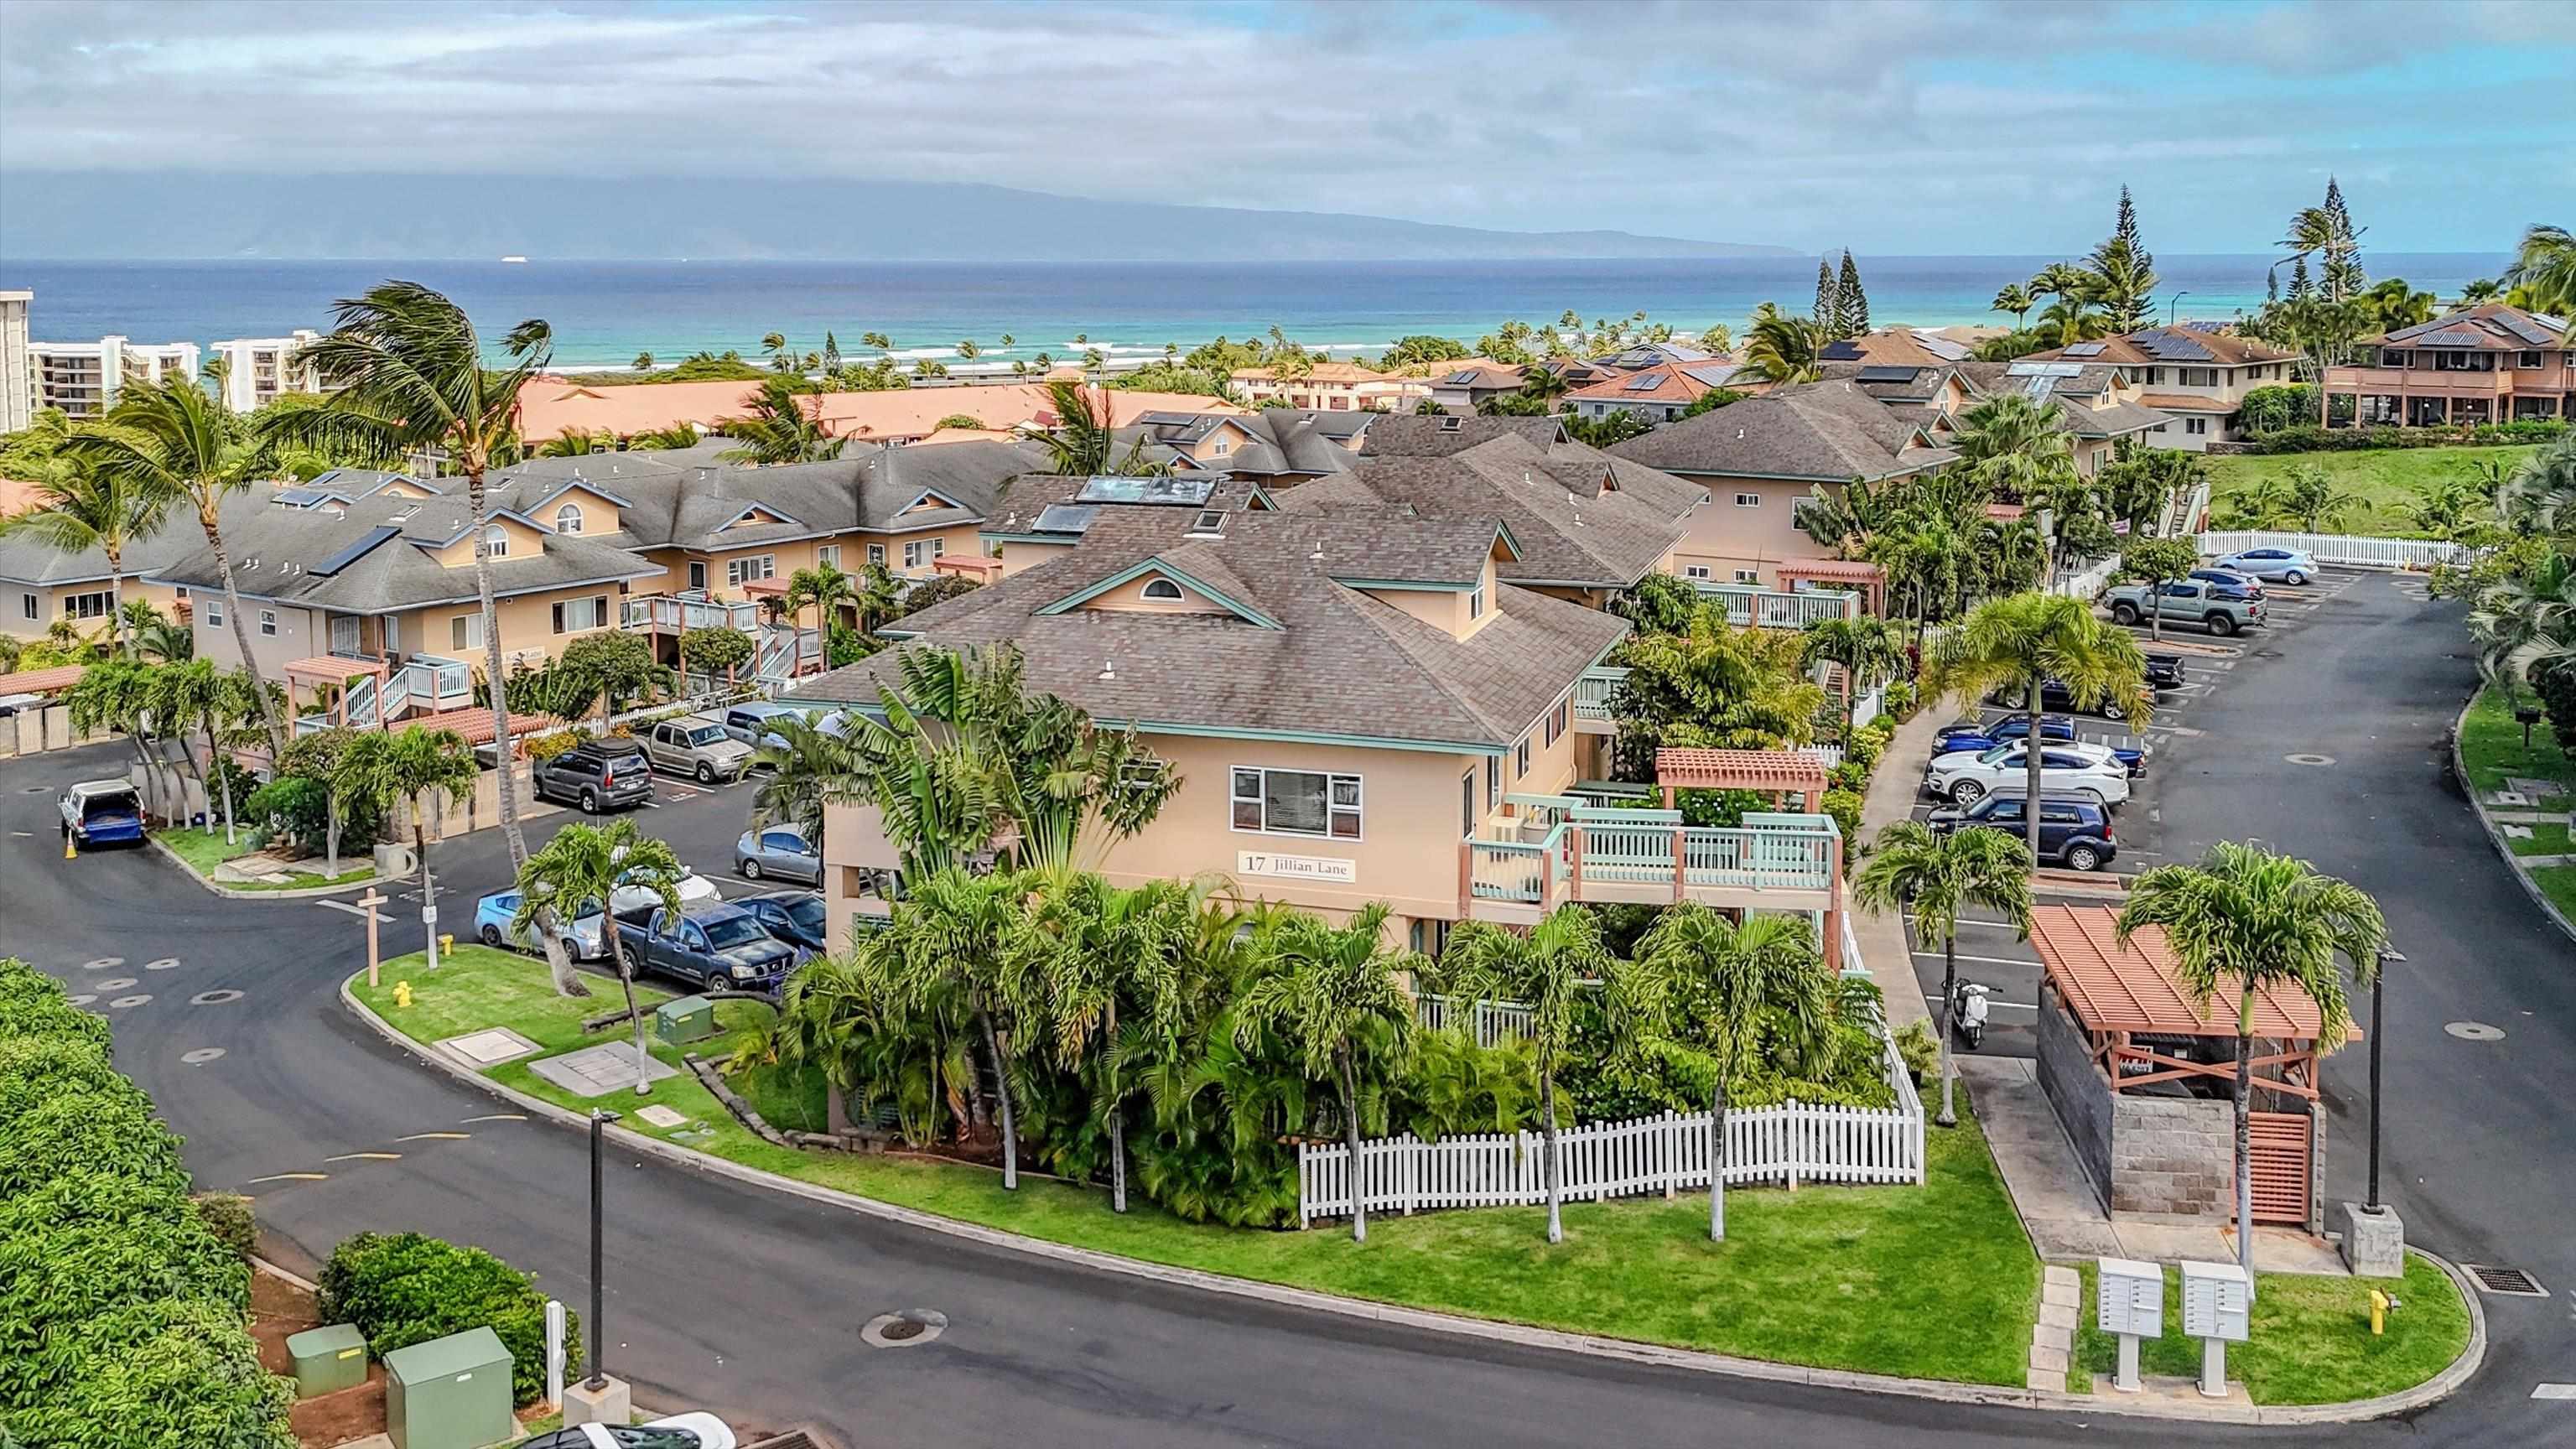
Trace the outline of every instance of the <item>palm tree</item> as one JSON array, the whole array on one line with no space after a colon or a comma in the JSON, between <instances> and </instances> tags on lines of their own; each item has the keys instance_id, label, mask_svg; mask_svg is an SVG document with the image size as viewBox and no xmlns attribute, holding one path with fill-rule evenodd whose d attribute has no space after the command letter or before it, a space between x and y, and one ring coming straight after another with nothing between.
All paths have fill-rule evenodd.
<instances>
[{"instance_id":1,"label":"palm tree","mask_svg":"<svg viewBox=\"0 0 2576 1449\"><path fill-rule=\"evenodd\" d=\"M1842 740L1848 746L1853 732L1852 720L1858 696L1892 673L1904 662L1901 631L1885 619L1864 615L1846 618L1827 618L1810 621L1801 632L1806 660L1832 662L1844 671Z\"/></svg>"},{"instance_id":2,"label":"palm tree","mask_svg":"<svg viewBox=\"0 0 2576 1449\"><path fill-rule=\"evenodd\" d=\"M630 436L627 441L628 448L638 450L670 450L694 447L702 438L695 424L680 420L656 429L642 430Z\"/></svg>"},{"instance_id":3,"label":"palm tree","mask_svg":"<svg viewBox=\"0 0 2576 1449\"><path fill-rule=\"evenodd\" d=\"M1265 1031L1275 1033L1296 1054L1307 1077L1334 1082L1350 1164L1353 1241L1366 1243L1366 1221L1362 1174L1363 1067L1384 1068L1402 1060L1411 1043L1415 1020L1414 1004L1398 976L1417 973L1429 963L1416 953L1385 946L1389 907L1372 901L1338 928L1311 916L1297 916L1281 927L1273 943L1275 970L1252 981L1238 998L1235 1010L1235 1044L1247 1053L1257 1047Z\"/></svg>"},{"instance_id":4,"label":"palm tree","mask_svg":"<svg viewBox=\"0 0 2576 1449\"><path fill-rule=\"evenodd\" d=\"M638 372L646 372L652 370L654 363L654 355L649 351L639 352L632 363L632 369Z\"/></svg>"},{"instance_id":5,"label":"palm tree","mask_svg":"<svg viewBox=\"0 0 2576 1449\"><path fill-rule=\"evenodd\" d=\"M817 610L817 633L827 641L840 607L858 601L851 578L834 564L825 561L813 567L796 571L791 577L786 596L792 611L810 604Z\"/></svg>"},{"instance_id":6,"label":"palm tree","mask_svg":"<svg viewBox=\"0 0 2576 1449\"><path fill-rule=\"evenodd\" d=\"M861 632L874 633L878 627L897 616L904 585L883 562L870 561L863 565L852 601L857 609Z\"/></svg>"},{"instance_id":7,"label":"palm tree","mask_svg":"<svg viewBox=\"0 0 2576 1449\"><path fill-rule=\"evenodd\" d=\"M235 418L198 385L181 377L125 387L102 423L79 426L66 447L94 473L140 496L184 500L194 508L213 554L243 666L259 676L259 667L222 533L221 513L224 502L264 471L261 451L243 440ZM261 700L272 760L284 752L287 731L281 715L263 690Z\"/></svg>"},{"instance_id":8,"label":"palm tree","mask_svg":"<svg viewBox=\"0 0 2576 1449\"><path fill-rule=\"evenodd\" d=\"M905 905L876 939L877 948L891 952L895 979L905 1003L918 1010L942 992L953 992L968 1005L985 1047L998 1109L1004 1188L1016 1191L1018 1180L1011 1058L1003 1047L1022 1005L1008 991L1011 979L1003 967L1020 926L1031 882L1014 872L978 876L951 867L917 881Z\"/></svg>"},{"instance_id":9,"label":"palm tree","mask_svg":"<svg viewBox=\"0 0 2576 1449\"><path fill-rule=\"evenodd\" d=\"M1051 471L1063 476L1142 475L1166 471L1147 459L1145 439L1140 435L1122 458L1117 455L1112 409L1108 396L1072 379L1057 379L1046 384L1056 426L1037 439L1050 455Z\"/></svg>"},{"instance_id":10,"label":"palm tree","mask_svg":"<svg viewBox=\"0 0 2576 1449\"><path fill-rule=\"evenodd\" d=\"M222 709L220 677L211 659L194 659L182 664L165 665L153 671L147 696L155 726L165 739L178 743L180 760L187 772L195 778L208 806L204 834L213 834L215 800L205 774L185 740L190 732L203 732L207 747L207 766L216 768L225 781L224 816L230 818L229 775L218 766L217 719Z\"/></svg>"},{"instance_id":11,"label":"palm tree","mask_svg":"<svg viewBox=\"0 0 2576 1449\"><path fill-rule=\"evenodd\" d=\"M2505 520L2540 533L2554 535L2576 533L2576 433L2570 433L2529 456L2495 494L2498 515Z\"/></svg>"},{"instance_id":12,"label":"palm tree","mask_svg":"<svg viewBox=\"0 0 2576 1449\"><path fill-rule=\"evenodd\" d=\"M2403 279L2389 277L2361 295L2356 302L2369 313L2371 325L2378 331L2387 332L2431 320L2436 312L2437 300L2433 293L2412 290Z\"/></svg>"},{"instance_id":13,"label":"palm tree","mask_svg":"<svg viewBox=\"0 0 2576 1449\"><path fill-rule=\"evenodd\" d=\"M2087 711L2113 704L2134 728L2143 726L2148 710L2143 692L2145 658L2131 634L2094 617L2088 602L2060 595L2029 593L1979 603L1960 626L1943 636L1923 672L1927 699L1958 692L1974 700L2001 693L2025 697L2028 732L2024 748L2028 769L2024 811L2030 860L2038 860L2042 792L2043 685L2058 680L2076 708Z\"/></svg>"},{"instance_id":14,"label":"palm tree","mask_svg":"<svg viewBox=\"0 0 2576 1449\"><path fill-rule=\"evenodd\" d=\"M407 800L419 870L428 969L438 969L438 933L432 908L435 899L426 830L426 803L432 795L452 797L472 790L479 771L472 749L458 732L414 726L399 732L376 730L356 733L344 755L332 786L349 799L368 800L387 812Z\"/></svg>"},{"instance_id":15,"label":"palm tree","mask_svg":"<svg viewBox=\"0 0 2576 1449\"><path fill-rule=\"evenodd\" d=\"M957 343L955 349L957 356L962 360L972 360L981 355L982 348L973 339L964 339Z\"/></svg>"},{"instance_id":16,"label":"palm tree","mask_svg":"<svg viewBox=\"0 0 2576 1449\"><path fill-rule=\"evenodd\" d=\"M27 536L60 553L74 556L96 548L105 558L110 573L112 626L130 656L135 644L126 627L122 587L126 549L158 532L177 499L172 493L147 486L128 472L102 473L73 457L59 457L47 478L37 483L29 507L14 515L0 516L0 537Z\"/></svg>"},{"instance_id":17,"label":"palm tree","mask_svg":"<svg viewBox=\"0 0 2576 1449\"><path fill-rule=\"evenodd\" d=\"M2491 278L2473 279L2463 284L2458 299L2458 306L2469 307L2496 300L2504 295L2504 288L2498 280Z\"/></svg>"},{"instance_id":18,"label":"palm tree","mask_svg":"<svg viewBox=\"0 0 2576 1449\"><path fill-rule=\"evenodd\" d=\"M686 871L667 842L639 834L631 817L603 827L577 822L566 826L517 869L514 887L521 899L511 927L521 934L545 918L572 919L594 906L602 913L602 933L619 977L634 1035L636 1096L649 1095L645 1022L635 995L633 967L625 953L612 908L614 891L623 884L653 893L670 919L683 912L678 886Z\"/></svg>"},{"instance_id":19,"label":"palm tree","mask_svg":"<svg viewBox=\"0 0 2576 1449\"><path fill-rule=\"evenodd\" d=\"M1006 351L1016 345L1014 335L1008 332L999 334L998 345Z\"/></svg>"},{"instance_id":20,"label":"palm tree","mask_svg":"<svg viewBox=\"0 0 2576 1449\"><path fill-rule=\"evenodd\" d=\"M810 408L788 378L765 378L748 404L748 415L717 419L716 429L739 444L718 455L726 462L760 465L828 461L839 457L847 440L833 437L819 419L819 403Z\"/></svg>"},{"instance_id":21,"label":"palm tree","mask_svg":"<svg viewBox=\"0 0 2576 1449\"><path fill-rule=\"evenodd\" d=\"M1758 378L1781 385L1815 381L1820 375L1817 355L1826 342L1825 329L1811 319L1784 313L1773 303L1765 302L1756 310L1747 329L1742 363Z\"/></svg>"},{"instance_id":22,"label":"palm tree","mask_svg":"<svg viewBox=\"0 0 2576 1449\"><path fill-rule=\"evenodd\" d=\"M1677 1065L1709 1082L1710 1237L1724 1240L1725 1132L1732 1091L1759 1059L1765 1031L1785 1015L1821 1022L1833 1012L1837 985L1818 953L1812 928L1801 918L1778 914L1752 914L1740 924L1701 904L1686 902L1667 910L1638 942L1639 965L1655 979L1664 1022L1661 1035Z\"/></svg>"},{"instance_id":23,"label":"palm tree","mask_svg":"<svg viewBox=\"0 0 2576 1449\"><path fill-rule=\"evenodd\" d=\"M795 356L789 349L786 337L781 333L773 331L765 334L760 341L760 346L770 357L773 369L783 372L791 370Z\"/></svg>"},{"instance_id":24,"label":"palm tree","mask_svg":"<svg viewBox=\"0 0 2576 1449\"><path fill-rule=\"evenodd\" d=\"M2563 317L2576 308L2576 236L2562 226L2535 224L2527 228L2518 248L2516 260L2502 278L2505 284L2522 292L2526 308Z\"/></svg>"},{"instance_id":25,"label":"palm tree","mask_svg":"<svg viewBox=\"0 0 2576 1449\"><path fill-rule=\"evenodd\" d=\"M2011 502L2032 502L2077 473L2063 414L2055 405L2013 390L1984 400L1962 414L1952 445L1960 455L1954 470L1973 480L1989 497Z\"/></svg>"},{"instance_id":26,"label":"palm tree","mask_svg":"<svg viewBox=\"0 0 2576 1449\"><path fill-rule=\"evenodd\" d=\"M751 827L757 831L784 822L821 852L828 807L861 803L867 800L872 773L846 734L826 731L804 716L782 716L771 723L782 744L758 746L754 757L768 768L754 794Z\"/></svg>"},{"instance_id":27,"label":"palm tree","mask_svg":"<svg viewBox=\"0 0 2576 1449\"><path fill-rule=\"evenodd\" d=\"M2320 874L2309 864L2250 843L2220 842L2196 865L2168 865L2149 870L2136 881L2117 920L2118 939L2125 948L2140 928L2160 927L2180 983L2191 990L2204 1017L2216 992L2233 987L2238 993L2236 1067L2234 1083L2236 1176L2239 1260L2249 1275L2253 1272L2250 1155L2251 1066L2257 992L2278 987L2305 993L2316 1005L2319 1017L2318 1050L2325 1053L2341 1043L2350 1021L2345 984L2335 958L2343 957L2357 982L2367 986L2377 976L2388 937L2381 911L2369 895L2344 880Z\"/></svg>"},{"instance_id":28,"label":"palm tree","mask_svg":"<svg viewBox=\"0 0 2576 1449\"><path fill-rule=\"evenodd\" d=\"M2035 304L2034 298L2022 284L2010 283L1999 290L1991 304L1992 310L2008 313L2014 316L2016 332L2022 328L2023 320Z\"/></svg>"},{"instance_id":29,"label":"palm tree","mask_svg":"<svg viewBox=\"0 0 2576 1449\"><path fill-rule=\"evenodd\" d=\"M1853 881L1854 902L1873 913L1902 912L1910 905L1914 914L1913 939L1925 945L1938 940L1945 959L1939 1018L1941 1103L1936 1122L1945 1127L1954 1125L1951 1006L1956 982L1956 942L1962 908L1976 904L2002 912L2024 938L2028 934L2033 901L2028 872L2032 858L2022 844L2000 830L1976 825L1939 834L1920 822L1904 819L1880 830Z\"/></svg>"},{"instance_id":30,"label":"palm tree","mask_svg":"<svg viewBox=\"0 0 2576 1449\"><path fill-rule=\"evenodd\" d=\"M151 748L151 731L159 725L151 710L160 667L131 659L113 657L88 665L63 699L71 727L82 736L105 730L125 733L145 771L147 806L158 792L159 762ZM171 812L158 811L167 820Z\"/></svg>"},{"instance_id":31,"label":"palm tree","mask_svg":"<svg viewBox=\"0 0 2576 1449\"><path fill-rule=\"evenodd\" d=\"M485 474L517 451L516 410L521 389L550 365L552 333L543 320L519 322L503 339L509 366L495 370L483 366L482 345L470 318L446 296L418 283L388 280L363 295L335 303L334 330L297 354L329 394L324 406L278 415L272 433L291 442L358 444L389 455L437 448L466 480L471 529L481 541L490 521ZM506 757L511 739L505 685L507 676L488 553L478 541L474 556L475 581L486 651L485 672L496 743ZM514 868L527 860L513 772L504 767L497 782L499 815Z\"/></svg>"}]
</instances>

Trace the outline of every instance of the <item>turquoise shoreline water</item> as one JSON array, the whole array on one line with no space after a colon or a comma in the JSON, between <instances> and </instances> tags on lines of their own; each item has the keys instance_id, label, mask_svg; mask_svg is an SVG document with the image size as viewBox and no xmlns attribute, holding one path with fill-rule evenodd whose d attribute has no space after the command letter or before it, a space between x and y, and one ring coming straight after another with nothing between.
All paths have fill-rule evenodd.
<instances>
[{"instance_id":1,"label":"turquoise shoreline water","mask_svg":"<svg viewBox=\"0 0 2576 1449\"><path fill-rule=\"evenodd\" d=\"M1093 345L1115 358L1145 357L1219 336L1260 336L1273 326L1314 348L1375 351L1397 336L1426 332L1472 342L1511 317L1542 325L1573 308L1587 321L1642 311L1687 332L1720 323L1738 332L1762 300L1804 311L1813 297L1815 260L1799 258L1613 261L1131 264L584 262L535 258L524 264L483 261L0 262L0 289L32 288L31 335L39 341L86 341L114 332L139 341L206 341L328 327L331 303L388 276L423 281L459 299L489 338L532 316L552 323L559 367L624 368L641 351L668 362L700 349L757 355L762 334L783 332L799 350L819 350L829 329L847 356L862 357L861 332L889 334L898 356L952 360L959 339L976 340L987 364L1075 355ZM1988 305L2000 286L2026 278L2054 257L1859 257L1874 322L2006 325ZM2225 319L2260 305L2271 255L2161 256L2159 300L2181 318ZM2469 278L2494 276L2509 260L2500 254L2387 254L2365 257L2373 278L2396 276L2447 297Z\"/></svg>"}]
</instances>

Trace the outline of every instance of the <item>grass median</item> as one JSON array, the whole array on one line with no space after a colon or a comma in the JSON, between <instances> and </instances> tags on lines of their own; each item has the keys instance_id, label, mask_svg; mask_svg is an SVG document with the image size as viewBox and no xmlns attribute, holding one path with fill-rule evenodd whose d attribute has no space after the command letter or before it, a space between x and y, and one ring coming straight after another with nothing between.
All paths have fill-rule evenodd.
<instances>
[{"instance_id":1,"label":"grass median","mask_svg":"<svg viewBox=\"0 0 2576 1449\"><path fill-rule=\"evenodd\" d=\"M238 839L228 842L220 827L210 833L197 827L161 829L150 836L200 876L212 881L216 867L256 854L249 830L237 830ZM342 859L352 867L336 876L294 874L274 883L246 881L215 882L228 890L253 892L308 889L358 883L375 875L372 860L362 853Z\"/></svg>"},{"instance_id":2,"label":"grass median","mask_svg":"<svg viewBox=\"0 0 2576 1449\"><path fill-rule=\"evenodd\" d=\"M2286 486L2293 470L2310 466L2322 472L2336 489L2355 494L2359 503L2325 533L2408 537L2416 532L2410 511L2422 485L2445 481L2481 481L2480 466L2500 463L2509 472L2536 451L2536 445L2493 446L2375 449L2284 454L2215 456L2208 458L2212 507L2223 512L2230 499L2250 490L2259 479L2270 478Z\"/></svg>"},{"instance_id":3,"label":"grass median","mask_svg":"<svg viewBox=\"0 0 2576 1449\"><path fill-rule=\"evenodd\" d=\"M2425 1382L2458 1358L2468 1345L2471 1319L2458 1288L2446 1273L2419 1255L2410 1254L2405 1275L2399 1282L2313 1275L2260 1274L2249 1342L2229 1345L2227 1375L2243 1383L2257 1405L2304 1405L2346 1402L2394 1393ZM2141 1343L2141 1371L2145 1375L2196 1378L2200 1368L2200 1342L2182 1335L2179 1272L2167 1272L2163 1338ZM2083 1374L2107 1381L2116 1368L2117 1339L2095 1328L2096 1269L2082 1264L2083 1292L2071 1387L2084 1392ZM2385 1335L2370 1334L2368 1294L2376 1285L2401 1304L2387 1318Z\"/></svg>"},{"instance_id":4,"label":"grass median","mask_svg":"<svg viewBox=\"0 0 2576 1449\"><path fill-rule=\"evenodd\" d=\"M2018 1387L2037 1309L2039 1268L1975 1122L1929 1133L1930 1169L1925 1187L1740 1189L1728 1194L1728 1240L1708 1241L1704 1195L1567 1205L1565 1243L1545 1243L1543 1208L1498 1208L1373 1217L1365 1248L1334 1223L1297 1233L1187 1223L1140 1201L1124 1217L1110 1212L1105 1191L1033 1177L1008 1194L992 1171L945 1160L796 1151L767 1144L736 1123L691 1074L657 1081L646 1099L621 1092L608 1105L660 1102L690 1119L682 1128L656 1129L629 1111L623 1125L766 1171L943 1216L1155 1263L1429 1309L1815 1367ZM546 1056L606 1038L582 1034L579 1022L623 1004L613 981L581 1001L555 996L541 960L463 945L433 975L416 955L387 962L377 988L355 980L353 992L399 1030L422 1043L502 1025L536 1040ZM786 1126L820 1106L811 1082L756 1072L735 1087ZM535 1077L523 1059L484 1071L496 1082L579 1111L595 1104ZM723 1003L718 1018L731 1027L755 1023L767 1009L753 1003ZM411 982L413 1006L394 1006L395 982ZM672 993L638 987L648 1009ZM678 1051L656 1042L654 1054L677 1065Z\"/></svg>"},{"instance_id":5,"label":"grass median","mask_svg":"<svg viewBox=\"0 0 2576 1449\"><path fill-rule=\"evenodd\" d=\"M2532 726L2530 745L2523 744L2523 726L2513 718L2513 705L2502 688L2490 685L2480 692L2460 722L2459 754L2471 788L2482 801L2517 778L2555 781L2567 787L2567 795L2534 798L2533 808L2546 812L2564 811L2576 800L2576 761L2560 748L2546 720ZM2524 867L2545 896L2562 912L2576 919L2576 865ZM2528 825L2530 838L2507 837L2515 856L2576 853L2567 825L2543 822Z\"/></svg>"}]
</instances>

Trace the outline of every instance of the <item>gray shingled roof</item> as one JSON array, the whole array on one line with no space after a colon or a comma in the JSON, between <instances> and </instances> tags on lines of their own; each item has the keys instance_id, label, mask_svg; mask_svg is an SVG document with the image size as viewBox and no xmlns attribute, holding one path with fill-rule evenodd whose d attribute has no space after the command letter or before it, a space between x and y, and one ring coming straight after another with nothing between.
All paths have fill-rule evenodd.
<instances>
[{"instance_id":1,"label":"gray shingled roof","mask_svg":"<svg viewBox=\"0 0 2576 1449\"><path fill-rule=\"evenodd\" d=\"M1617 617L1513 587L1499 588L1487 623L1462 641L1335 578L1421 576L1441 583L1475 565L1491 544L1497 520L1372 518L1363 530L1350 515L1245 514L1230 518L1223 538L1179 544L1138 509L1109 510L1081 544L1064 555L908 618L924 643L943 647L1016 645L1025 657L1028 688L1057 694L1105 722L1252 734L1321 734L1493 750L1509 747L1629 628ZM1216 587L1209 573L1222 568L1227 592L1279 625L1271 629L1229 613L1133 612L1076 607L1049 615L1038 611L1157 558ZM869 703L900 669L892 651L813 679L794 692L798 698Z\"/></svg>"},{"instance_id":2,"label":"gray shingled roof","mask_svg":"<svg viewBox=\"0 0 2576 1449\"><path fill-rule=\"evenodd\" d=\"M1695 418L1684 419L1610 448L1612 455L1675 474L1803 479L1836 482L1912 474L1948 461L1950 452L1918 443L1919 429L1849 381L1829 381L1777 389Z\"/></svg>"},{"instance_id":3,"label":"gray shingled roof","mask_svg":"<svg viewBox=\"0 0 2576 1449\"><path fill-rule=\"evenodd\" d=\"M1308 476L1347 471L1356 456L1345 440L1366 434L1381 415L1367 412L1279 408L1245 414L1148 412L1113 434L1119 454L1141 440L1147 445L1149 455L1177 467L1217 469L1248 477ZM1194 462L1186 451L1227 423L1239 428L1253 440L1220 458Z\"/></svg>"},{"instance_id":4,"label":"gray shingled roof","mask_svg":"<svg viewBox=\"0 0 2576 1449\"><path fill-rule=\"evenodd\" d=\"M55 550L27 533L0 536L0 583L44 587L107 581L111 576L103 550L91 549L69 554ZM138 580L192 552L205 548L204 535L193 509L174 509L153 535L126 545L122 560L125 577ZM278 485L262 482L229 496L220 514L227 531L239 520L271 507L268 501ZM17 600L7 601L16 619Z\"/></svg>"},{"instance_id":5,"label":"gray shingled roof","mask_svg":"<svg viewBox=\"0 0 2576 1449\"><path fill-rule=\"evenodd\" d=\"M1364 456L1448 456L1505 435L1518 436L1537 446L1546 447L1565 438L1562 420L1551 416L1460 416L1392 415L1381 419L1368 433Z\"/></svg>"},{"instance_id":6,"label":"gray shingled roof","mask_svg":"<svg viewBox=\"0 0 2576 1449\"><path fill-rule=\"evenodd\" d=\"M270 505L225 517L225 544L234 565L234 585L242 595L363 615L473 600L478 594L472 569L444 567L431 556L439 540L408 532L409 520L397 522L370 509L301 509ZM507 596L576 586L661 577L665 570L611 543L590 538L545 534L539 555L494 560L491 567L496 595ZM222 587L212 550L199 537L195 548L149 574L153 581L204 590ZM336 561L339 565L327 574L315 571Z\"/></svg>"}]
</instances>

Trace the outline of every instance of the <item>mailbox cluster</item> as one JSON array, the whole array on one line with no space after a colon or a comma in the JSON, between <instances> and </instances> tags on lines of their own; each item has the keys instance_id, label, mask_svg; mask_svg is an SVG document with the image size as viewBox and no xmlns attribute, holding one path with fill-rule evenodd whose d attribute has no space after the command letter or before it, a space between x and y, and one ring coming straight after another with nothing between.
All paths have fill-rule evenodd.
<instances>
[{"instance_id":1,"label":"mailbox cluster","mask_svg":"<svg viewBox=\"0 0 2576 1449\"><path fill-rule=\"evenodd\" d=\"M2225 1344L2249 1340L2253 1280L2238 1264L2185 1261L2180 1264L2182 1329L2186 1336L2202 1340L2203 1356L2200 1392L2211 1397L2225 1396ZM2105 1257L2097 1262L2097 1327L2119 1339L2119 1362L2113 1386L2123 1392L2139 1392L2139 1342L2163 1336L2164 1269L2157 1263Z\"/></svg>"}]
</instances>

